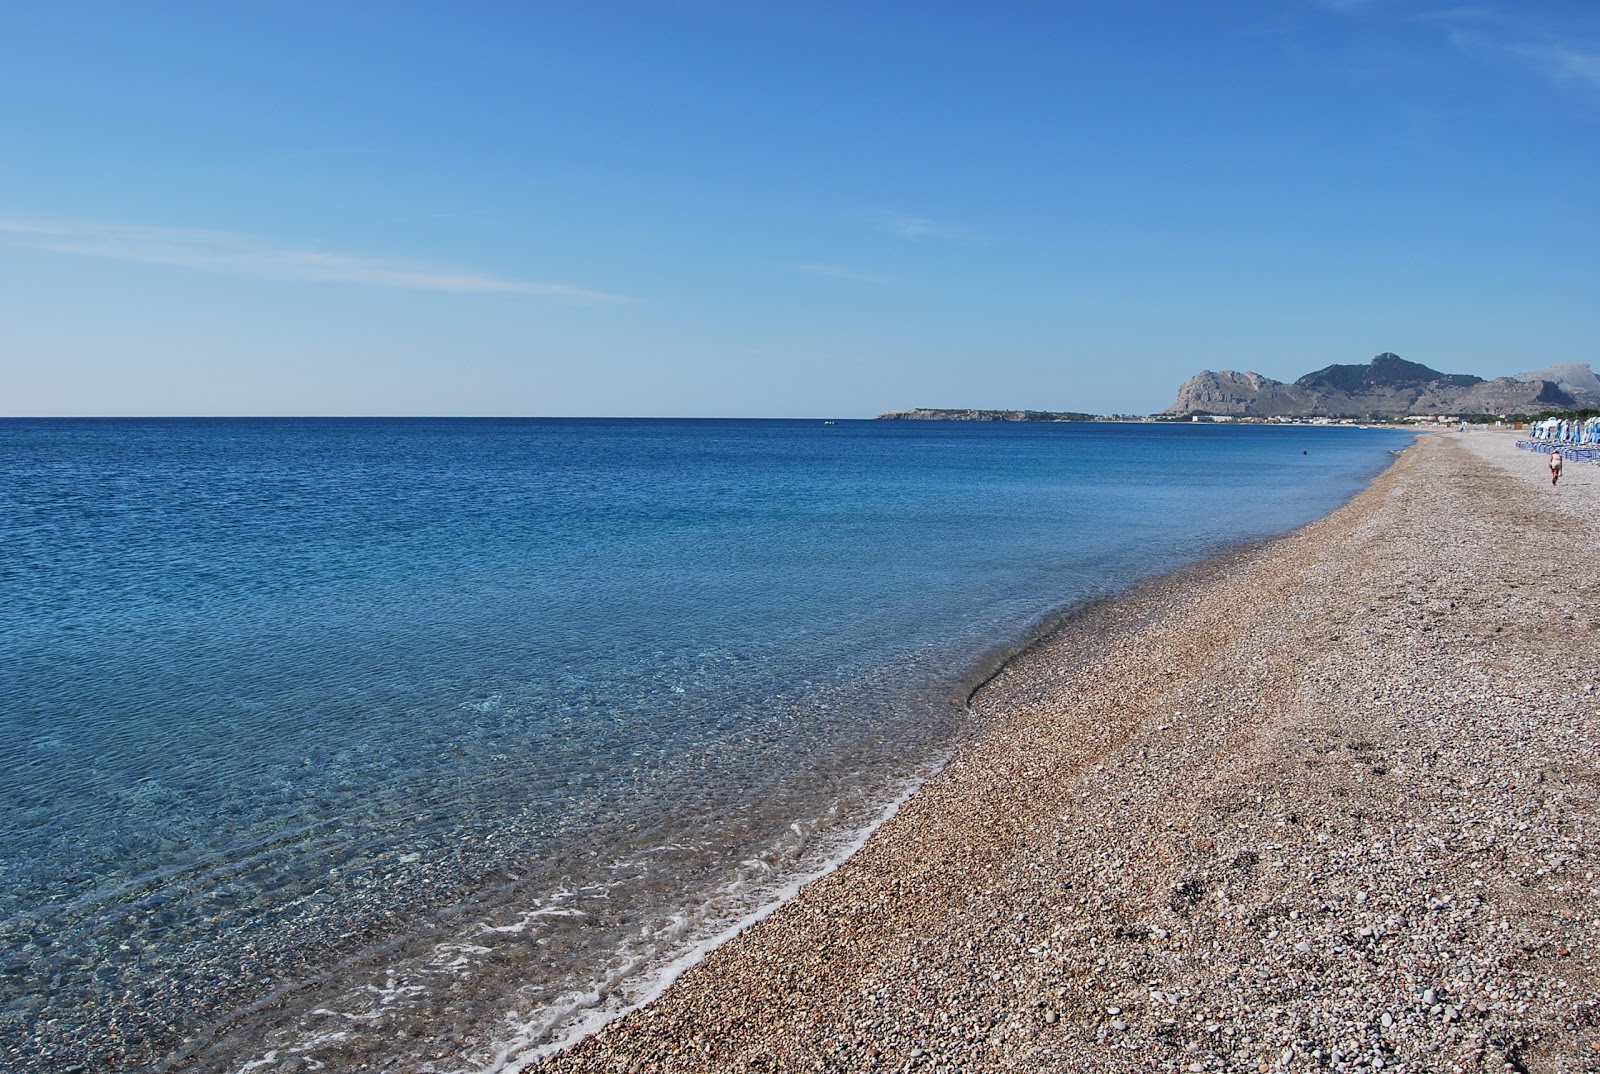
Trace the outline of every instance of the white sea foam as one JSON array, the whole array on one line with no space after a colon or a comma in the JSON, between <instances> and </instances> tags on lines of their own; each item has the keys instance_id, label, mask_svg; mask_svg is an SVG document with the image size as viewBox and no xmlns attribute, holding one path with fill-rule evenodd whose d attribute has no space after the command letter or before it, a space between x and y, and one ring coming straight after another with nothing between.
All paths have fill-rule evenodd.
<instances>
[{"instance_id":1,"label":"white sea foam","mask_svg":"<svg viewBox=\"0 0 1600 1074\"><path fill-rule=\"evenodd\" d=\"M540 918L551 917L584 917L589 916L586 911L571 907L550 906L520 913L517 921L507 925L490 925L484 922L479 926L485 933L506 934L512 935L524 933L529 926Z\"/></svg>"},{"instance_id":2,"label":"white sea foam","mask_svg":"<svg viewBox=\"0 0 1600 1074\"><path fill-rule=\"evenodd\" d=\"M571 1046L611 1022L656 1000L682 975L716 948L769 916L807 884L835 870L864 845L872 833L896 814L903 804L938 766L934 766L905 782L877 816L812 867L796 873L782 885L760 892L759 902L725 926L714 928L721 917L716 910L756 886L745 876L726 883L693 914L674 916L671 925L652 934L646 951L624 954L595 989L569 994L529 1015L506 1014L512 1032L494 1046L489 1056L479 1064L462 1068L453 1074L518 1074L543 1058ZM693 934L697 926L716 929L673 952L673 942ZM768 861L753 859L744 862L770 874L772 867ZM797 821L789 830L804 840L807 833Z\"/></svg>"},{"instance_id":3,"label":"white sea foam","mask_svg":"<svg viewBox=\"0 0 1600 1074\"><path fill-rule=\"evenodd\" d=\"M313 1016L319 1016L341 1018L352 1021L371 1021L382 1017L381 1013L375 1012L342 1012L324 1008L316 1008L309 1013Z\"/></svg>"}]
</instances>

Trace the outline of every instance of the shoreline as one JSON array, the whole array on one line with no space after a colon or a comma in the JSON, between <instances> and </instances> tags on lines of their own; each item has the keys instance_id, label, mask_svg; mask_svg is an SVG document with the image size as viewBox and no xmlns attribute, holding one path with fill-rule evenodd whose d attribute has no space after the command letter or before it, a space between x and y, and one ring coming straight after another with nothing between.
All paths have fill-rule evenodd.
<instances>
[{"instance_id":1,"label":"shoreline","mask_svg":"<svg viewBox=\"0 0 1600 1074\"><path fill-rule=\"evenodd\" d=\"M931 779L937 777L955 755L988 732L989 717L974 707L974 701L1019 663L1042 651L1069 654L1074 668L1098 658L1109 644L1134 632L1134 624L1148 620L1199 579L1236 569L1280 537L1243 540L1199 559L1138 580L1116 592L1085 598L1047 613L1014 641L994 646L977 656L937 703L965 708L964 717L939 748L910 762L910 771L876 795L866 795L871 804L860 825L841 827L822 842L822 855L804 855L799 871L771 889L749 909L664 959L651 959L648 967L602 983L599 992L605 996L628 995L621 1003L577 1003L511 1037L497 1040L486 1064L469 1066L478 1074L516 1074L575 1047L613 1023L655 1002L714 951L782 909L807 886L838 871Z\"/></svg>"},{"instance_id":2,"label":"shoreline","mask_svg":"<svg viewBox=\"0 0 1600 1074\"><path fill-rule=\"evenodd\" d=\"M1390 958L1402 934L1475 896L1483 891L1423 897L1417 888L1451 887L1449 872L1407 873L1412 855L1439 856L1431 841L1399 843L1420 821L1404 808L1419 784L1429 786L1451 742L1436 742L1432 762L1406 757L1382 714L1408 704L1407 732L1440 716L1415 700L1421 686L1451 686L1449 674L1406 682L1406 664L1382 658L1444 630L1434 615L1390 621L1365 569L1398 549L1412 569L1400 581L1423 590L1440 563L1405 517L1411 497L1457 513L1476 490L1523 502L1538 489L1507 466L1468 462L1471 449L1508 438L1479 433L1423 437L1343 507L1297 531L1146 581L1041 634L972 691L972 707L985 726L869 836L858 853L688 968L662 996L558 1054L505 1067L558 1071L629 1070L1003 1068L1289 1070L1336 1062L1348 1069L1586 1070L1600 1043L1600 976L1593 961L1560 954L1562 988L1544 985L1544 1015L1492 996L1550 974L1522 964L1449 978L1456 956ZM1406 883L1353 885L1325 848L1336 832ZM1596 846L1591 785L1568 779L1585 824L1565 858L1581 880ZM1510 950L1502 938L1549 934L1549 922L1519 910L1480 938L1479 951ZM1497 687L1517 698L1540 652L1509 646ZM1483 576L1465 576L1476 612L1505 614ZM1467 552L1490 565L1513 550L1487 530ZM1100 617L1119 628L1095 654L1080 645ZM1329 681L1391 699L1390 710L1342 695ZM1340 968L1357 951L1379 984ZM1330 756L1353 762L1344 779L1322 775ZM1361 1031L1327 1032L1330 1011ZM1373 834L1379 814L1393 821L1382 839ZM1328 975L1352 994L1325 995ZM1501 518L1525 519L1529 505L1521 502ZM1348 712L1314 718L1331 701ZM1562 1036L1590 1051L1562 1051Z\"/></svg>"},{"instance_id":3,"label":"shoreline","mask_svg":"<svg viewBox=\"0 0 1600 1074\"><path fill-rule=\"evenodd\" d=\"M1170 605L1175 597L1209 576L1236 571L1280 537L1245 540L1199 559L1135 581L1124 590L1083 599L1048 613L1014 642L996 646L979 655L955 682L950 700L965 705L966 719L941 748L911 764L914 771L874 798L873 811L859 827L843 829L826 844L826 854L803 866L799 873L771 890L766 899L706 937L652 965L650 971L615 982L617 989L626 983L630 997L623 1006L579 1005L547 1024L540 1024L514 1038L499 1040L487 1065L471 1067L478 1074L517 1074L576 1047L606 1027L652 1004L713 952L782 909L807 886L844 868L852 857L962 750L990 731L991 717L973 706L976 700L1017 666L1048 651L1051 672L1060 674L1063 658L1076 669L1102 656L1107 646L1136 632L1135 624L1148 621ZM561 1026L551 1040L551 1026Z\"/></svg>"},{"instance_id":4,"label":"shoreline","mask_svg":"<svg viewBox=\"0 0 1600 1074\"><path fill-rule=\"evenodd\" d=\"M998 643L975 655L960 674L949 678L947 694L927 693L928 704L965 709L940 746L910 760L907 772L877 794L861 793L869 805L859 823L830 832L821 855L805 855L798 873L772 888L750 908L662 958L648 959L648 968L602 982L599 995L626 999L575 1002L562 1012L495 1041L465 1068L479 1074L520 1074L573 1049L607 1027L655 1003L710 954L779 911L808 886L837 872L931 779L936 779L955 756L991 730L991 717L973 703L999 680L1048 651L1048 672L1035 666L1027 678L1035 687L1043 675L1059 676L1065 668L1078 669L1104 656L1107 647L1136 633L1138 626L1164 614L1191 589L1235 574L1293 532L1234 540L1191 561L1163 568L1110 591L1084 597L1045 613L1010 641ZM1372 480L1394 466L1392 459Z\"/></svg>"},{"instance_id":5,"label":"shoreline","mask_svg":"<svg viewBox=\"0 0 1600 1074\"><path fill-rule=\"evenodd\" d=\"M908 772L879 793L863 795L870 804L859 824L841 828L824 841L822 855L806 855L797 874L768 890L764 899L663 959L651 959L647 968L601 983L599 994L624 1000L573 1003L564 1011L497 1040L466 1068L478 1074L518 1074L577 1047L603 1029L653 1004L711 953L779 911L809 885L836 873L931 779L936 778L955 756L991 730L991 718L973 702L1019 666L1049 652L1049 675L1059 675L1067 665L1075 670L1104 656L1107 648L1165 612L1190 589L1235 573L1291 533L1237 540L1194 560L1138 578L1119 589L1081 598L1045 613L1012 640L991 646L973 657L943 695L928 694L929 705L962 707L965 713L935 750L912 759ZM1043 672L1036 668L1027 677L1036 686Z\"/></svg>"}]
</instances>

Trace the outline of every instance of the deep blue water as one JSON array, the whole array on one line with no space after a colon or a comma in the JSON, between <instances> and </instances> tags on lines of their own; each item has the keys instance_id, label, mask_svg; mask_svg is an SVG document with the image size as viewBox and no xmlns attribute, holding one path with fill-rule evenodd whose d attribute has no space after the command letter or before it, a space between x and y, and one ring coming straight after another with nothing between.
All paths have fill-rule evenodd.
<instances>
[{"instance_id":1,"label":"deep blue water","mask_svg":"<svg viewBox=\"0 0 1600 1074\"><path fill-rule=\"evenodd\" d=\"M263 1055L374 1056L408 1023L529 1024L535 1041L556 1012L588 1006L594 980L617 983L741 909L872 815L894 781L912 778L959 730L959 686L980 652L1018 639L1046 613L1240 540L1283 532L1329 511L1371 478L1410 435L1382 430L1174 425L625 420L284 420L0 420L0 1066L37 1071L123 1047L130 1065L232 1069ZM291 983L314 980L299 1010L234 1017L227 1046L212 1044L217 1020ZM388 987L382 1012L347 1021L386 1030L321 1042L314 1009L351 1012ZM454 1042L452 1058L408 1058L423 1070L483 1067L492 1033Z\"/></svg>"}]
</instances>

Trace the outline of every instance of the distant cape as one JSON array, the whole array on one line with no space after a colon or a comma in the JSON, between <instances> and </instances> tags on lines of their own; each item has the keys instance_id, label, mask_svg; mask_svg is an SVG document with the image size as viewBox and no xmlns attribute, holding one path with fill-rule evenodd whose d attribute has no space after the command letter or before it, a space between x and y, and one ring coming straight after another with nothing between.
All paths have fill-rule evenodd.
<instances>
[{"instance_id":1,"label":"distant cape","mask_svg":"<svg viewBox=\"0 0 1600 1074\"><path fill-rule=\"evenodd\" d=\"M876 420L1011 421L1015 422L1024 421L1046 422L1053 421L1081 421L1094 420L1096 415L1078 412L1056 412L1027 410L960 409L914 408L909 410L893 411L878 415Z\"/></svg>"},{"instance_id":2,"label":"distant cape","mask_svg":"<svg viewBox=\"0 0 1600 1074\"><path fill-rule=\"evenodd\" d=\"M1586 364L1573 363L1489 381L1473 375L1443 373L1385 351L1366 364L1335 364L1305 375L1290 384L1251 372L1205 371L1184 381L1166 414L1178 416L1203 414L1242 417L1337 417L1385 419L1414 415L1508 415L1600 405L1600 381Z\"/></svg>"}]
</instances>

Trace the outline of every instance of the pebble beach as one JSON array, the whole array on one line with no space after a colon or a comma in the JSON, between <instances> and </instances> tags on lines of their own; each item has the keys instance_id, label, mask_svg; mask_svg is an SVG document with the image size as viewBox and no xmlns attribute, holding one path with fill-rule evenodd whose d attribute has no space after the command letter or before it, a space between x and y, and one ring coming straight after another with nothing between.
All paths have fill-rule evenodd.
<instances>
[{"instance_id":1,"label":"pebble beach","mask_svg":"<svg viewBox=\"0 0 1600 1074\"><path fill-rule=\"evenodd\" d=\"M686 971L663 996L528 1069L553 1072L774 1071L1600 1071L1600 574L1592 564L1600 528L1600 465L1573 465L1553 488L1542 456L1517 450L1509 433L1426 434L1345 507L1296 532L1161 579L1072 619L977 692L970 705L981 729L847 861Z\"/></svg>"}]
</instances>

